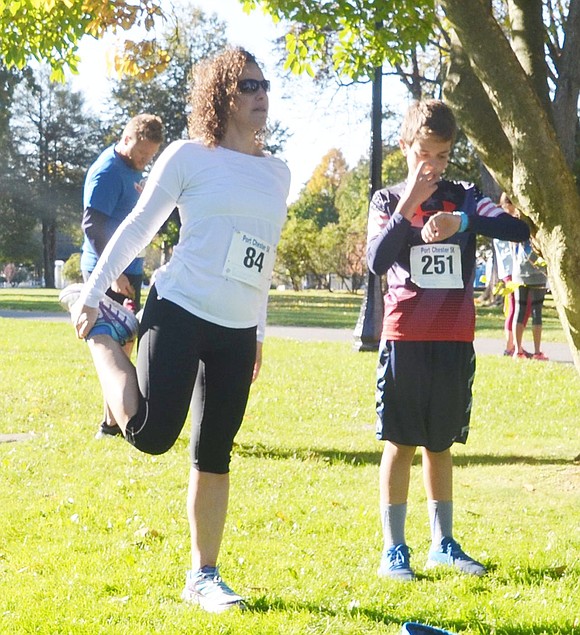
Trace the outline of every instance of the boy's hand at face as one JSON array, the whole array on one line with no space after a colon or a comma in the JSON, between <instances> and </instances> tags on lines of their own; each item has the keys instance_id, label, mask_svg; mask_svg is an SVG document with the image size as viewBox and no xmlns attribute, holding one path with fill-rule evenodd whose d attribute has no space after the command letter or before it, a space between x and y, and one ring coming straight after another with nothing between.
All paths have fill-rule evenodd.
<instances>
[{"instance_id":1,"label":"boy's hand at face","mask_svg":"<svg viewBox=\"0 0 580 635\"><path fill-rule=\"evenodd\" d=\"M456 233L459 229L461 222L460 216L445 212L438 212L429 218L421 230L421 237L425 243L430 243L443 241Z\"/></svg>"},{"instance_id":2,"label":"boy's hand at face","mask_svg":"<svg viewBox=\"0 0 580 635\"><path fill-rule=\"evenodd\" d=\"M428 161L421 161L417 166L414 174L409 180L407 187L409 189L420 199L420 203L422 203L426 200L434 193L437 188L437 185L440 179L440 175L436 172L433 166Z\"/></svg>"},{"instance_id":3,"label":"boy's hand at face","mask_svg":"<svg viewBox=\"0 0 580 635\"><path fill-rule=\"evenodd\" d=\"M405 191L402 196L399 204L398 209L406 218L410 220L419 206L424 202L436 191L440 176L429 162L421 161L418 164L413 174L409 175Z\"/></svg>"}]
</instances>

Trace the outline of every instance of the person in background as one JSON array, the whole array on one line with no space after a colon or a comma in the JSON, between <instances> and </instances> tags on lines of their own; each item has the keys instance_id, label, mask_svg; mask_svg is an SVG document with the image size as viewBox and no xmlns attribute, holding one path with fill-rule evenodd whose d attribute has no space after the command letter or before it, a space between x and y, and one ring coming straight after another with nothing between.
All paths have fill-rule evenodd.
<instances>
[{"instance_id":1,"label":"person in background","mask_svg":"<svg viewBox=\"0 0 580 635\"><path fill-rule=\"evenodd\" d=\"M455 118L447 105L437 100L412 102L404 118L400 138L400 147L407 160L408 174L406 182L375 192L370 203L368 230L367 257L370 270L377 275L387 274L388 290L385 296L385 307L376 384L376 437L385 442L380 468L380 511L383 528L383 553L378 571L379 576L405 581L415 579L405 532L411 465L417 446L422 447L422 462L431 534L427 567L446 565L470 575L480 576L486 574L486 567L465 553L455 539L453 529L452 444L466 442L469 430L475 363L474 347L475 313L473 290L477 234L513 241L528 239L529 229L524 222L507 214L471 184L443 179L456 134Z\"/></svg>"},{"instance_id":2,"label":"person in background","mask_svg":"<svg viewBox=\"0 0 580 635\"><path fill-rule=\"evenodd\" d=\"M223 581L217 566L228 506L230 459L233 442L243 418L252 381L257 378L261 365L268 296L277 245L287 213L290 174L286 164L263 149L263 136L267 121L269 84L255 58L244 49L228 49L197 67L191 97L190 140L172 142L155 162L138 203L109 242L85 286L62 291L62 303L71 307L71 316L78 336L87 340L107 401L127 441L143 452L157 455L168 451L179 437L191 405L193 423L190 447L192 459L187 500L191 537L191 569L187 573L182 598L214 613L243 606L243 599ZM136 369L120 346L137 326L131 313L105 296L106 289L147 244L177 205L181 222L180 237L169 262L158 269L140 322ZM113 328L109 336L94 330L104 321ZM196 383L200 361L203 368L202 382Z\"/></svg>"},{"instance_id":3,"label":"person in background","mask_svg":"<svg viewBox=\"0 0 580 635\"><path fill-rule=\"evenodd\" d=\"M513 266L512 280L515 287L514 292L515 314L513 322L513 339L515 348L513 354L513 359L532 359L538 361L548 361L548 357L541 351L541 346L543 323L543 308L548 281L545 262L538 253L531 239L525 241L511 244ZM532 354L525 350L523 346L523 336L527 318L531 312L534 353ZM519 215L515 207L506 195L505 205L511 207L515 215Z\"/></svg>"},{"instance_id":4,"label":"person in background","mask_svg":"<svg viewBox=\"0 0 580 635\"><path fill-rule=\"evenodd\" d=\"M88 170L84 185L82 226L84 237L81 253L81 269L84 281L88 280L106 246L117 228L135 206L143 188L143 171L157 153L163 141L163 125L161 119L155 115L144 113L134 117L127 122L118 142L104 150ZM126 306L136 313L140 308L144 258L138 254L111 284L106 294L114 300ZM96 438L110 437L122 434L105 400L104 417L97 430ZM126 355L131 356L132 342L127 342L125 346Z\"/></svg>"},{"instance_id":5,"label":"person in background","mask_svg":"<svg viewBox=\"0 0 580 635\"><path fill-rule=\"evenodd\" d=\"M513 267L512 244L508 241L493 239L493 247L495 252L499 279L503 282L505 295L504 308L505 318L504 325L505 343L504 356L512 357L515 351L515 347L513 337L513 322L516 309L515 296L511 285ZM500 206L508 213L512 216L517 217L517 211L504 191L500 197ZM528 302L523 324L524 324L524 329L531 312L531 304Z\"/></svg>"}]
</instances>

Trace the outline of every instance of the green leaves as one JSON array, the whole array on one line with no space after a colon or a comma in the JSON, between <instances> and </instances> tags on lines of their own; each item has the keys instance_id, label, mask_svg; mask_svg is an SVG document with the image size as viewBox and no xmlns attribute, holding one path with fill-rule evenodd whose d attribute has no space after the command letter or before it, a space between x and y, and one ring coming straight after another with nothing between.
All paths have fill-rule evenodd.
<instances>
[{"instance_id":1,"label":"green leaves","mask_svg":"<svg viewBox=\"0 0 580 635\"><path fill-rule=\"evenodd\" d=\"M315 55L309 60L311 48L314 50L317 43L317 37L311 28L301 33L290 32L286 36L286 46L288 53L284 66L284 70L289 70L294 74L298 75L305 72L312 77L316 74L310 60L315 60L320 57Z\"/></svg>"},{"instance_id":2,"label":"green leaves","mask_svg":"<svg viewBox=\"0 0 580 635\"><path fill-rule=\"evenodd\" d=\"M433 27L435 10L433 0L410 1L380 0L334 0L330 1L310 0L240 0L246 12L260 8L276 21L283 20L288 22L288 32L286 36L287 55L285 69L297 74L305 72L312 76L330 66L338 75L354 80L364 80L372 77L373 69L387 63L393 66L404 63L416 46L425 46Z\"/></svg>"},{"instance_id":3,"label":"green leaves","mask_svg":"<svg viewBox=\"0 0 580 635\"><path fill-rule=\"evenodd\" d=\"M52 80L62 80L64 76L64 69L68 67L75 72L79 60L76 52L80 38L86 34L99 38L108 30L128 30L137 25L148 31L153 28L155 17L162 15L158 0L141 0L136 3L130 3L124 0L106 3L101 0L85 0L81 2L70 0L0 0L0 60L9 67L23 68L29 60L34 59L48 63L53 70Z\"/></svg>"},{"instance_id":4,"label":"green leaves","mask_svg":"<svg viewBox=\"0 0 580 635\"><path fill-rule=\"evenodd\" d=\"M414 47L425 45L431 31L434 13L433 0L239 0L245 13L260 9L275 21L288 21L289 27L286 41L288 52L285 68L293 73L307 73L312 76L332 65L337 74L354 80L372 77L372 69L386 62L391 64L402 63ZM79 41L84 34L99 38L108 30L128 31L136 25L150 32L156 17L162 15L161 0L119 1L106 3L101 0L0 0L0 58L6 65L21 68L32 58L48 62L53 69L53 79L62 78L66 66L75 70L78 62L76 52ZM117 64L125 70L133 68L135 55L131 54ZM129 47L133 51L144 43L136 42Z\"/></svg>"}]
</instances>

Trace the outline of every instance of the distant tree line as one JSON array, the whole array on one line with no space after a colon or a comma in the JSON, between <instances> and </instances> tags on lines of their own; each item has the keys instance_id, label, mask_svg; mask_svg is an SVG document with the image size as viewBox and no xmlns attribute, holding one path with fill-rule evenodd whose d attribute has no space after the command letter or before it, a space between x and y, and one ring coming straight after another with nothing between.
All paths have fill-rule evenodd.
<instances>
[{"instance_id":1,"label":"distant tree line","mask_svg":"<svg viewBox=\"0 0 580 635\"><path fill-rule=\"evenodd\" d=\"M181 6L164 16L162 36L157 43L166 53L166 62L151 72L151 62L146 56L154 54L146 48L135 50L132 63L146 71L111 80L111 95L104 97L96 115L81 93L72 89L70 81L53 81L49 67L15 69L6 67L0 59L0 142L4 150L0 156L0 280L12 285L30 279L54 288L54 264L57 259L66 260L80 250L82 235L80 227L83 183L87 169L103 149L117 140L127 120L142 111L160 115L165 124L166 144L187 136L188 99L192 65L226 46L225 24L214 15L209 16L193 6ZM173 215L155 238L150 261L151 268L169 256L179 232L177 215ZM269 141L273 149L282 148L287 132L279 122L273 122ZM73 276L78 259L74 256L67 270L69 278Z\"/></svg>"}]
</instances>

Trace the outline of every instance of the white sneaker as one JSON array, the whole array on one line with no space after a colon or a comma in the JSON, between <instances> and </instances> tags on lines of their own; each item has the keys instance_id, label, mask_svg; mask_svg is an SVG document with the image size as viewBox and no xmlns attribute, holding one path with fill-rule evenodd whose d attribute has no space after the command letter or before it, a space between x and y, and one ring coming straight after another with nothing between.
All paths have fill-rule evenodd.
<instances>
[{"instance_id":1,"label":"white sneaker","mask_svg":"<svg viewBox=\"0 0 580 635\"><path fill-rule=\"evenodd\" d=\"M241 609L245 608L242 597L235 593L221 578L217 567L205 566L196 572L188 571L186 578L186 584L181 596L183 600L197 604L202 608L208 612L215 613L219 613L236 607Z\"/></svg>"},{"instance_id":2,"label":"white sneaker","mask_svg":"<svg viewBox=\"0 0 580 635\"><path fill-rule=\"evenodd\" d=\"M84 285L81 283L77 283L66 286L60 293L59 296L59 302L66 310L70 312L72 307L78 299L80 295L82 289Z\"/></svg>"}]
</instances>

